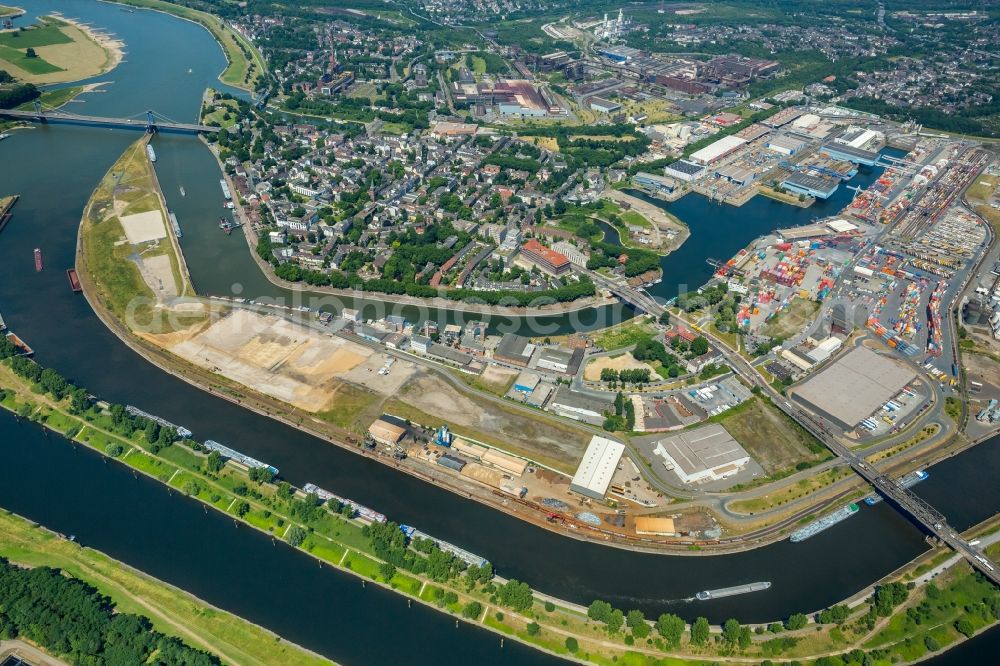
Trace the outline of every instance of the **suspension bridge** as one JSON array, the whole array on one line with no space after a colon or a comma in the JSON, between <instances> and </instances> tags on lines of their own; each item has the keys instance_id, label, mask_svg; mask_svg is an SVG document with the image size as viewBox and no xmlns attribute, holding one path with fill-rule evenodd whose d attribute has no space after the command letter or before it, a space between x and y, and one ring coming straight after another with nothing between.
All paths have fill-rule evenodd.
<instances>
[{"instance_id":1,"label":"suspension bridge","mask_svg":"<svg viewBox=\"0 0 1000 666\"><path fill-rule=\"evenodd\" d=\"M4 117L42 123L60 123L131 129L140 129L147 132L210 133L217 131L221 128L198 124L177 122L151 110L126 118L93 116L70 113L46 107L36 100L31 110L8 109L0 109L0 117Z\"/></svg>"}]
</instances>

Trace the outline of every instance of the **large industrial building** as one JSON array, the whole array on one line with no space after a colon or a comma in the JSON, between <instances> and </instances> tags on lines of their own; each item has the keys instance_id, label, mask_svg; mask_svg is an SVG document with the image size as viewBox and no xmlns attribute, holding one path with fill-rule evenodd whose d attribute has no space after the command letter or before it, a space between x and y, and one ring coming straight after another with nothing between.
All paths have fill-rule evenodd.
<instances>
[{"instance_id":1,"label":"large industrial building","mask_svg":"<svg viewBox=\"0 0 1000 666\"><path fill-rule=\"evenodd\" d=\"M686 182L691 182L704 172L704 167L684 160L680 160L665 167L664 172L667 175L679 180Z\"/></svg>"},{"instance_id":2,"label":"large industrial building","mask_svg":"<svg viewBox=\"0 0 1000 666\"><path fill-rule=\"evenodd\" d=\"M791 174L782 182L782 186L793 193L823 199L827 199L836 192L839 187L839 181L832 178L801 172L796 172Z\"/></svg>"},{"instance_id":3,"label":"large industrial building","mask_svg":"<svg viewBox=\"0 0 1000 666\"><path fill-rule=\"evenodd\" d=\"M879 153L854 147L848 144L836 143L822 145L821 152L832 158L873 167L879 158Z\"/></svg>"},{"instance_id":4,"label":"large industrial building","mask_svg":"<svg viewBox=\"0 0 1000 666\"><path fill-rule=\"evenodd\" d=\"M620 460L624 452L624 445L620 443L595 434L592 439L570 484L570 490L589 497L600 500L604 499Z\"/></svg>"},{"instance_id":5,"label":"large industrial building","mask_svg":"<svg viewBox=\"0 0 1000 666\"><path fill-rule=\"evenodd\" d=\"M662 459L666 468L675 472L683 483L696 483L721 480L736 474L750 462L750 454L719 424L710 424L703 427L683 431L660 440L654 448L654 453Z\"/></svg>"},{"instance_id":6,"label":"large industrial building","mask_svg":"<svg viewBox=\"0 0 1000 666\"><path fill-rule=\"evenodd\" d=\"M643 172L639 172L632 178L635 185L654 193L661 194L670 194L674 189L675 182L668 178Z\"/></svg>"},{"instance_id":7,"label":"large industrial building","mask_svg":"<svg viewBox=\"0 0 1000 666\"><path fill-rule=\"evenodd\" d=\"M573 391L567 385L559 385L549 404L549 409L558 415L596 425L601 425L605 418L604 414L612 408L611 400L597 397Z\"/></svg>"},{"instance_id":8,"label":"large industrial building","mask_svg":"<svg viewBox=\"0 0 1000 666\"><path fill-rule=\"evenodd\" d=\"M690 155L689 161L702 165L709 165L727 156L740 149L743 145L747 143L745 139L734 135L730 135L722 138L697 151Z\"/></svg>"},{"instance_id":9,"label":"large industrial building","mask_svg":"<svg viewBox=\"0 0 1000 666\"><path fill-rule=\"evenodd\" d=\"M496 360L526 368L536 348L526 337L515 334L505 334L494 353L494 357Z\"/></svg>"},{"instance_id":10,"label":"large industrial building","mask_svg":"<svg viewBox=\"0 0 1000 666\"><path fill-rule=\"evenodd\" d=\"M852 429L896 395L916 378L916 373L908 367L887 356L880 355L865 347L857 347L831 365L790 392L797 401L845 429Z\"/></svg>"}]
</instances>

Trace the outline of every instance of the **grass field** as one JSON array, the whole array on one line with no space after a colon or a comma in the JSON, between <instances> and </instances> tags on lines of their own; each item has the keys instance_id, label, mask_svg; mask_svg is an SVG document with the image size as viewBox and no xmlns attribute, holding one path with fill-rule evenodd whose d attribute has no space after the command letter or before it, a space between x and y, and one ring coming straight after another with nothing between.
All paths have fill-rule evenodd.
<instances>
[{"instance_id":1,"label":"grass field","mask_svg":"<svg viewBox=\"0 0 1000 666\"><path fill-rule=\"evenodd\" d=\"M58 108L66 104L82 92L84 88L83 86L70 86L68 87L43 91L38 101L44 106L50 108ZM33 102L28 102L17 107L20 109L29 109L33 108Z\"/></svg>"},{"instance_id":2,"label":"grass field","mask_svg":"<svg viewBox=\"0 0 1000 666\"><path fill-rule=\"evenodd\" d=\"M148 616L157 630L178 637L191 644L218 655L230 663L257 664L330 664L327 660L281 640L273 634L236 616L208 605L187 593L114 560L103 553L79 546L9 513L0 512L0 555L20 565L55 567L90 584L112 599L118 610Z\"/></svg>"},{"instance_id":3,"label":"grass field","mask_svg":"<svg viewBox=\"0 0 1000 666\"><path fill-rule=\"evenodd\" d=\"M769 337L785 339L791 338L803 330L808 324L814 320L820 306L818 302L811 301L803 298L795 297L784 310L766 323L761 330L761 334Z\"/></svg>"},{"instance_id":4,"label":"grass field","mask_svg":"<svg viewBox=\"0 0 1000 666\"><path fill-rule=\"evenodd\" d=\"M793 427L789 420L770 405L756 397L720 415L717 420L750 454L770 474L793 468L799 463L816 461L826 456L816 441L799 427Z\"/></svg>"},{"instance_id":5,"label":"grass field","mask_svg":"<svg viewBox=\"0 0 1000 666\"><path fill-rule=\"evenodd\" d=\"M229 29L222 19L211 14L161 0L118 0L133 6L158 10L199 23L205 27L221 45L229 63L219 77L222 82L235 87L253 91L258 77L267 71L262 57L257 49L243 37Z\"/></svg>"},{"instance_id":6,"label":"grass field","mask_svg":"<svg viewBox=\"0 0 1000 666\"><path fill-rule=\"evenodd\" d=\"M625 348L635 344L642 340L653 339L655 332L646 319L632 321L603 331L595 337L595 344L607 351L612 351Z\"/></svg>"},{"instance_id":7,"label":"grass field","mask_svg":"<svg viewBox=\"0 0 1000 666\"><path fill-rule=\"evenodd\" d=\"M108 69L113 61L112 52L78 27L52 17L43 17L34 25L24 29L0 33L0 69L5 69L17 78L29 83L42 84L74 81L96 75ZM35 57L27 57L27 48L35 50Z\"/></svg>"},{"instance_id":8,"label":"grass field","mask_svg":"<svg viewBox=\"0 0 1000 666\"><path fill-rule=\"evenodd\" d=\"M831 469L812 476L762 496L746 500L740 500L729 504L728 508L733 511L751 514L776 508L792 501L796 500L823 489L836 481L851 475L850 471L846 469Z\"/></svg>"},{"instance_id":9,"label":"grass field","mask_svg":"<svg viewBox=\"0 0 1000 666\"><path fill-rule=\"evenodd\" d=\"M0 17L10 16L15 14L19 14L21 10L10 6L0 5Z\"/></svg>"},{"instance_id":10,"label":"grass field","mask_svg":"<svg viewBox=\"0 0 1000 666\"><path fill-rule=\"evenodd\" d=\"M1000 210L991 206L990 201L993 194L1000 185L1000 177L984 174L980 175L966 193L966 197L973 206L978 214L987 219L996 230L1000 230Z\"/></svg>"}]
</instances>

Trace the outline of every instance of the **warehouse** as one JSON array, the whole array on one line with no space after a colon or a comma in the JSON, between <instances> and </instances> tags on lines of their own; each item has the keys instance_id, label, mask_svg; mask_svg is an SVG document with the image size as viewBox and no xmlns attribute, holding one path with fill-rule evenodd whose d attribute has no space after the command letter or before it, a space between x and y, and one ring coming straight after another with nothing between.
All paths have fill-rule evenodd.
<instances>
[{"instance_id":1,"label":"warehouse","mask_svg":"<svg viewBox=\"0 0 1000 666\"><path fill-rule=\"evenodd\" d=\"M647 173L639 172L633 178L633 183L637 186L654 193L667 194L671 193L674 189L675 182L670 179L665 177Z\"/></svg>"},{"instance_id":2,"label":"warehouse","mask_svg":"<svg viewBox=\"0 0 1000 666\"><path fill-rule=\"evenodd\" d=\"M685 182L691 182L703 173L704 169L702 166L684 160L680 160L665 167L664 171L666 175Z\"/></svg>"},{"instance_id":3,"label":"warehouse","mask_svg":"<svg viewBox=\"0 0 1000 666\"><path fill-rule=\"evenodd\" d=\"M624 444L596 435L592 439L576 472L570 484L570 490L595 499L603 500L622 456L624 452Z\"/></svg>"},{"instance_id":4,"label":"warehouse","mask_svg":"<svg viewBox=\"0 0 1000 666\"><path fill-rule=\"evenodd\" d=\"M675 472L683 483L694 483L723 480L737 473L750 462L750 456L746 451L721 425L712 424L702 427L684 431L660 440L654 448L654 453L662 458L667 469Z\"/></svg>"},{"instance_id":5,"label":"warehouse","mask_svg":"<svg viewBox=\"0 0 1000 666\"><path fill-rule=\"evenodd\" d=\"M499 469L503 472L515 478L521 477L527 469L528 463L524 460L493 449L489 449L479 457L482 462L493 466Z\"/></svg>"},{"instance_id":6,"label":"warehouse","mask_svg":"<svg viewBox=\"0 0 1000 666\"><path fill-rule=\"evenodd\" d=\"M845 144L834 143L824 145L820 150L825 154L834 159L849 161L855 164L860 164L868 166L874 166L879 157L879 153L874 152L853 147Z\"/></svg>"},{"instance_id":7,"label":"warehouse","mask_svg":"<svg viewBox=\"0 0 1000 666\"><path fill-rule=\"evenodd\" d=\"M559 415L576 420L582 421L596 425L601 425L604 420L604 413L610 409L612 405L611 400L594 397L581 393L573 392L567 385L559 385L549 404L549 409Z\"/></svg>"},{"instance_id":8,"label":"warehouse","mask_svg":"<svg viewBox=\"0 0 1000 666\"><path fill-rule=\"evenodd\" d=\"M766 145L766 148L774 152L789 156L795 155L797 153L808 145L806 141L793 137L785 135L778 135L769 140Z\"/></svg>"},{"instance_id":9,"label":"warehouse","mask_svg":"<svg viewBox=\"0 0 1000 666\"><path fill-rule=\"evenodd\" d=\"M531 344L527 338L514 334L505 334L494 353L495 359L503 362L523 367L527 366L535 349L535 345Z\"/></svg>"},{"instance_id":10,"label":"warehouse","mask_svg":"<svg viewBox=\"0 0 1000 666\"><path fill-rule=\"evenodd\" d=\"M405 428L383 419L378 419L369 426L369 434L376 442L386 445L395 445L402 439L406 432Z\"/></svg>"},{"instance_id":11,"label":"warehouse","mask_svg":"<svg viewBox=\"0 0 1000 666\"><path fill-rule=\"evenodd\" d=\"M697 164L706 165L711 164L736 151L746 144L746 140L736 136L726 136L699 150L690 155L689 160Z\"/></svg>"},{"instance_id":12,"label":"warehouse","mask_svg":"<svg viewBox=\"0 0 1000 666\"><path fill-rule=\"evenodd\" d=\"M540 355L537 365L538 368L565 374L575 374L579 368L583 357L583 350L568 350L556 348L549 348L543 350Z\"/></svg>"},{"instance_id":13,"label":"warehouse","mask_svg":"<svg viewBox=\"0 0 1000 666\"><path fill-rule=\"evenodd\" d=\"M622 105L610 100L596 96L589 98L589 109L602 113L610 114L621 110Z\"/></svg>"},{"instance_id":14,"label":"warehouse","mask_svg":"<svg viewBox=\"0 0 1000 666\"><path fill-rule=\"evenodd\" d=\"M917 377L914 371L889 357L880 355L865 347L857 347L832 364L826 369L789 392L797 401L845 429L851 429L878 409Z\"/></svg>"},{"instance_id":15,"label":"warehouse","mask_svg":"<svg viewBox=\"0 0 1000 666\"><path fill-rule=\"evenodd\" d=\"M821 199L828 199L839 187L839 181L830 178L798 172L793 173L782 182L782 186L786 189L794 193Z\"/></svg>"},{"instance_id":16,"label":"warehouse","mask_svg":"<svg viewBox=\"0 0 1000 666\"><path fill-rule=\"evenodd\" d=\"M532 393L540 382L540 376L534 373L526 371L522 371L515 380L513 388L521 393L528 394Z\"/></svg>"},{"instance_id":17,"label":"warehouse","mask_svg":"<svg viewBox=\"0 0 1000 666\"><path fill-rule=\"evenodd\" d=\"M659 517L639 516L635 518L635 532L640 535L663 536L676 536L677 534L673 518Z\"/></svg>"}]
</instances>

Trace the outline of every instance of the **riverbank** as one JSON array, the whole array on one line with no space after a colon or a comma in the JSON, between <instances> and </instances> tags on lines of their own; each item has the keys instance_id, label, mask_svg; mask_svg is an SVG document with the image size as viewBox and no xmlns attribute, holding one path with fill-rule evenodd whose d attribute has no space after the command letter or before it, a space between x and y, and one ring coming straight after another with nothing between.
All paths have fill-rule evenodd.
<instances>
[{"instance_id":1,"label":"riverbank","mask_svg":"<svg viewBox=\"0 0 1000 666\"><path fill-rule=\"evenodd\" d=\"M630 611L628 629L598 613L538 594L514 581L480 579L478 574L447 574L444 580L387 566L385 560L375 554L372 528L362 529L357 517L341 515L341 502L331 502L328 508L311 503L308 496L283 491L281 486L250 476L242 465L225 464L212 473L212 459L177 442L160 449L147 440L140 423L127 438L114 433L113 411L91 406L81 415L73 415L67 398L56 401L41 388L16 375L6 362L0 366L0 386L5 387L3 406L112 459L161 482L257 530L281 538L327 564L393 590L417 601L531 646L581 662L602 664L627 658L630 664L651 665L666 657L679 664L702 664L776 657L806 659L847 653L852 646L879 646L871 654L877 663L892 652L910 649L909 633L899 633L898 626L910 618L907 606L917 606L918 598L903 606L896 600L884 616L872 616L877 599L856 596L853 607L829 611L833 621L820 614L823 623L809 628L806 616L760 625L737 626L738 642L733 631L703 624L706 639L717 633L717 639L703 641L680 618L652 621ZM944 596L939 611L953 620L957 611L949 601L976 589L1000 602L1000 592L973 576L963 563L956 563L954 578L938 577L938 589ZM927 565L915 563L913 569L899 572L898 580L908 580L927 571ZM978 632L995 622L982 617L969 631ZM914 582L914 588L925 585L927 578ZM773 639L764 633L782 634ZM964 625L949 630L959 633Z\"/></svg>"},{"instance_id":2,"label":"riverbank","mask_svg":"<svg viewBox=\"0 0 1000 666\"><path fill-rule=\"evenodd\" d=\"M225 69L219 74L218 79L227 85L252 92L257 88L261 78L267 76L267 67L260 53L253 44L242 35L236 32L220 17L188 7L161 0L114 0L111 4L122 4L166 13L182 19L197 23L205 27L222 48L228 63Z\"/></svg>"},{"instance_id":3,"label":"riverbank","mask_svg":"<svg viewBox=\"0 0 1000 666\"><path fill-rule=\"evenodd\" d=\"M174 636L220 657L230 663L317 666L332 663L326 659L288 642L269 631L201 600L184 591L152 577L104 554L68 540L63 536L8 512L0 511L0 555L19 566L30 567L46 566L56 568L94 587L111 599L119 612L128 612L148 617L157 631Z\"/></svg>"},{"instance_id":4,"label":"riverbank","mask_svg":"<svg viewBox=\"0 0 1000 666\"><path fill-rule=\"evenodd\" d=\"M0 18L13 18L24 14L25 12L24 8L0 5Z\"/></svg>"},{"instance_id":5,"label":"riverbank","mask_svg":"<svg viewBox=\"0 0 1000 666\"><path fill-rule=\"evenodd\" d=\"M683 245L690 235L690 228L678 218L662 208L649 203L620 190L608 188L603 192L602 197L610 200L621 206L625 207L636 212L648 220L655 228L655 235L650 248L644 248L637 244L634 245L643 249L652 249L662 256L666 256ZM657 244L656 240L662 232L671 235L669 241ZM623 242L626 246L633 243L630 236L627 243ZM618 232L620 240L622 234Z\"/></svg>"}]
</instances>

